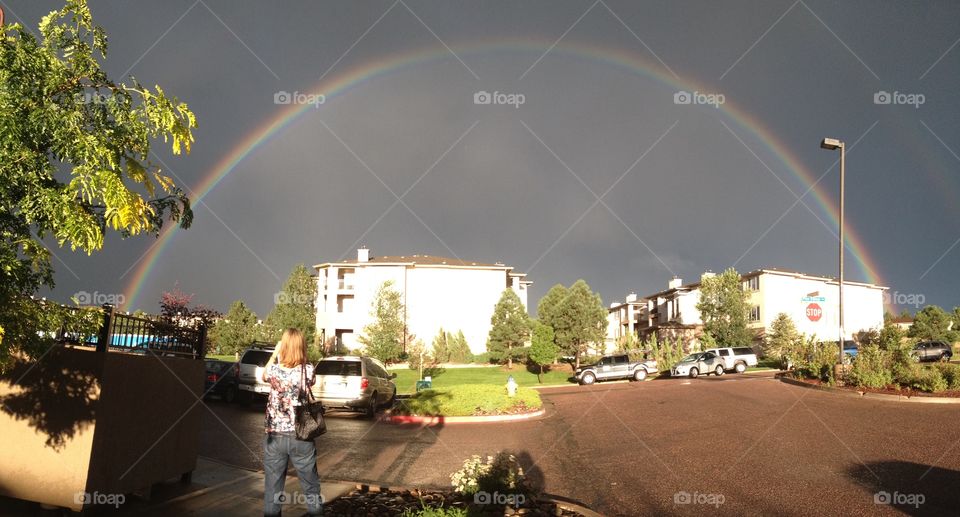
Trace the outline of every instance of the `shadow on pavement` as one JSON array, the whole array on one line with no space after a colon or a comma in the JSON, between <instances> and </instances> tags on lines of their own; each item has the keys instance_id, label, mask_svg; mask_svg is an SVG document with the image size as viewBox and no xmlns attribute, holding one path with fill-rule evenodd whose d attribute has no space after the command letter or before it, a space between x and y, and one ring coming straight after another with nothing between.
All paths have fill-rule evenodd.
<instances>
[{"instance_id":1,"label":"shadow on pavement","mask_svg":"<svg viewBox=\"0 0 960 517\"><path fill-rule=\"evenodd\" d=\"M872 492L865 495L878 505L889 505L908 515L956 515L960 504L960 471L906 461L882 461L858 465L848 471L848 476Z\"/></svg>"}]
</instances>

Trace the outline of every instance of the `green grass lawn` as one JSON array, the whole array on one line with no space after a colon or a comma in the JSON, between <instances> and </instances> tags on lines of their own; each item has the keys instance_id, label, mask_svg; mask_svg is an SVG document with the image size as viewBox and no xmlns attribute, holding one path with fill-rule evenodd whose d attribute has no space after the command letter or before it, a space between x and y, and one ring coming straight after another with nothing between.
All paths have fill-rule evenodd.
<instances>
[{"instance_id":1,"label":"green grass lawn","mask_svg":"<svg viewBox=\"0 0 960 517\"><path fill-rule=\"evenodd\" d=\"M208 359L213 359L231 362L237 362L236 356L232 354L217 355L209 354L205 356Z\"/></svg>"},{"instance_id":2,"label":"green grass lawn","mask_svg":"<svg viewBox=\"0 0 960 517\"><path fill-rule=\"evenodd\" d=\"M486 367L452 368L433 375L433 388L442 388L468 384L484 384L505 385L508 375L512 375L519 386L534 386L539 385L536 373L531 373L522 365L515 365L511 371L501 367ZM397 377L394 381L400 394L414 393L419 372L408 369L391 369L390 373L396 373ZM571 374L569 366L563 365L554 370L546 371L543 375L543 385L567 384Z\"/></svg>"},{"instance_id":3,"label":"green grass lawn","mask_svg":"<svg viewBox=\"0 0 960 517\"><path fill-rule=\"evenodd\" d=\"M509 397L505 387L495 384L463 384L456 386L425 390L399 401L393 411L398 414L426 416L472 416L526 413L543 407L538 391L528 387L519 387L515 396Z\"/></svg>"}]
</instances>

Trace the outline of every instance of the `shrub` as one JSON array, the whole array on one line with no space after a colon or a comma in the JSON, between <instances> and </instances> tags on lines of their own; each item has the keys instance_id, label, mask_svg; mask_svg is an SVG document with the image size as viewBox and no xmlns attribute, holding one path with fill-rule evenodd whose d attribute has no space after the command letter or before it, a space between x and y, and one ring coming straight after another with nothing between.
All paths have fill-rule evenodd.
<instances>
[{"instance_id":1,"label":"shrub","mask_svg":"<svg viewBox=\"0 0 960 517\"><path fill-rule=\"evenodd\" d=\"M853 362L849 376L849 380L856 386L874 388L883 388L893 383L894 378L890 366L889 354L875 345L867 345L862 347Z\"/></svg>"},{"instance_id":2,"label":"shrub","mask_svg":"<svg viewBox=\"0 0 960 517\"><path fill-rule=\"evenodd\" d=\"M421 501L422 508L418 510L406 509L401 515L401 517L466 517L469 515L466 509L452 507L446 508L442 507L436 508L426 506L426 504Z\"/></svg>"},{"instance_id":3,"label":"shrub","mask_svg":"<svg viewBox=\"0 0 960 517\"><path fill-rule=\"evenodd\" d=\"M510 414L542 408L542 402L538 392L531 388L519 387L515 396L508 397L505 385L483 384L465 384L443 388L423 390L400 402L394 411L399 414L427 416L469 416Z\"/></svg>"},{"instance_id":4,"label":"shrub","mask_svg":"<svg viewBox=\"0 0 960 517\"><path fill-rule=\"evenodd\" d=\"M496 493L529 493L529 487L522 467L514 455L503 452L499 452L494 456L487 455L485 460L478 455L473 455L465 461L461 469L451 475L451 482L456 492L470 495L479 492Z\"/></svg>"},{"instance_id":5,"label":"shrub","mask_svg":"<svg viewBox=\"0 0 960 517\"><path fill-rule=\"evenodd\" d=\"M490 364L491 360L489 352L485 352L478 354L471 354L467 357L466 362L480 364Z\"/></svg>"},{"instance_id":6,"label":"shrub","mask_svg":"<svg viewBox=\"0 0 960 517\"><path fill-rule=\"evenodd\" d=\"M948 382L937 368L930 368L921 366L915 364L906 384L910 387L921 391L933 393L942 391L948 388Z\"/></svg>"},{"instance_id":7,"label":"shrub","mask_svg":"<svg viewBox=\"0 0 960 517\"><path fill-rule=\"evenodd\" d=\"M960 390L960 365L947 363L939 363L934 366L940 371L942 376L947 383L949 390Z\"/></svg>"},{"instance_id":8,"label":"shrub","mask_svg":"<svg viewBox=\"0 0 960 517\"><path fill-rule=\"evenodd\" d=\"M834 383L834 365L836 364L838 351L835 345L819 343L814 336L802 341L792 358L795 365L795 373L802 377L817 379L830 384Z\"/></svg>"}]
</instances>

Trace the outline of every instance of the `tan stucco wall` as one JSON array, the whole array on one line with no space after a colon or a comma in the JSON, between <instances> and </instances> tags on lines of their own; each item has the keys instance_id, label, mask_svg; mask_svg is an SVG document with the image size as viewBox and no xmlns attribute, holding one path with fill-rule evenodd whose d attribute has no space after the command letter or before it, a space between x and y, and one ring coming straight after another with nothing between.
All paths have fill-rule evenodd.
<instances>
[{"instance_id":1,"label":"tan stucco wall","mask_svg":"<svg viewBox=\"0 0 960 517\"><path fill-rule=\"evenodd\" d=\"M175 358L158 358L114 352L101 355L91 350L56 347L41 359L16 386L11 385L25 370L0 378L0 397L14 407L0 410L0 436L4 437L3 461L0 465L0 494L79 510L82 506L75 501L77 493L126 494L194 469L197 457L201 406L195 403L203 390L204 361ZM69 396L79 388L83 396Z\"/></svg>"}]
</instances>

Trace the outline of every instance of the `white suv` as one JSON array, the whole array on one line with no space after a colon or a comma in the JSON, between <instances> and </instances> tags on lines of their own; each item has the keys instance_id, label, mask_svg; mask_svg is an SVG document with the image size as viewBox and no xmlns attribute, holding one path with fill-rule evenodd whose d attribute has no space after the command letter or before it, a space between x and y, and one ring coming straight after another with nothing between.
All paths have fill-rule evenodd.
<instances>
[{"instance_id":1,"label":"white suv","mask_svg":"<svg viewBox=\"0 0 960 517\"><path fill-rule=\"evenodd\" d=\"M318 362L315 369L316 381L312 389L314 396L322 402L324 409L339 408L362 412L369 417L373 417L380 406L392 406L396 396L396 387L393 381L397 374L388 373L384 365L376 359L370 357L352 356L330 356Z\"/></svg>"},{"instance_id":2,"label":"white suv","mask_svg":"<svg viewBox=\"0 0 960 517\"><path fill-rule=\"evenodd\" d=\"M237 366L237 376L239 401L243 404L249 404L254 397L265 397L269 395L270 385L262 381L262 375L265 365L274 351L275 345L255 344L243 351Z\"/></svg>"}]
</instances>

